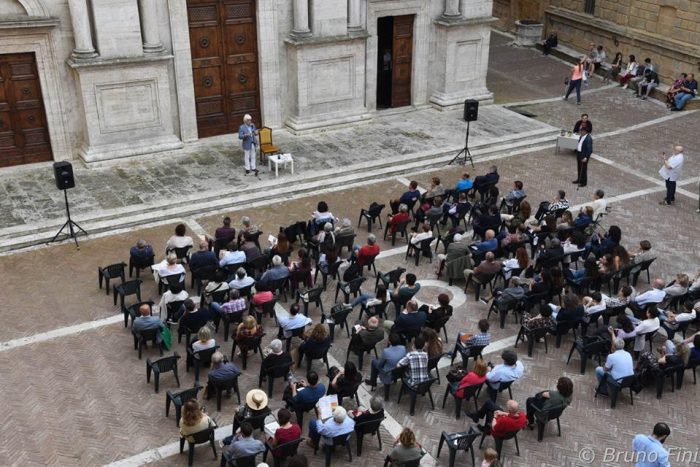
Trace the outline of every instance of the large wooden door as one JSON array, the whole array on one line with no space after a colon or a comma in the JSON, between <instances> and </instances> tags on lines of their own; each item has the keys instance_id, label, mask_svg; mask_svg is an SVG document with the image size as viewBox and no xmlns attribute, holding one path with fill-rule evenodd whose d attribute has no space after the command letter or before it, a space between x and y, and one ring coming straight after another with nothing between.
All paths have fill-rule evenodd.
<instances>
[{"instance_id":1,"label":"large wooden door","mask_svg":"<svg viewBox=\"0 0 700 467\"><path fill-rule=\"evenodd\" d=\"M199 136L203 137L236 132L246 113L251 114L256 125L261 126L259 97L258 60L255 0L187 0L197 120Z\"/></svg>"},{"instance_id":2,"label":"large wooden door","mask_svg":"<svg viewBox=\"0 0 700 467\"><path fill-rule=\"evenodd\" d=\"M0 167L48 161L52 160L52 154L40 84L37 72L35 53L14 54L0 55Z\"/></svg>"},{"instance_id":3,"label":"large wooden door","mask_svg":"<svg viewBox=\"0 0 700 467\"><path fill-rule=\"evenodd\" d=\"M413 28L414 18L413 14L404 16L397 16L393 18L392 59L392 64L391 107L399 107L411 105L411 84L412 62Z\"/></svg>"}]
</instances>

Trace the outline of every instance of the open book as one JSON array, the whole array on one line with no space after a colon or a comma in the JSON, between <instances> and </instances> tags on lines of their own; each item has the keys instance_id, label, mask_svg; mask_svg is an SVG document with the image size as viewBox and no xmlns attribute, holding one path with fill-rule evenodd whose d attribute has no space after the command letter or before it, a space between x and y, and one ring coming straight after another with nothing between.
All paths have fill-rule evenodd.
<instances>
[{"instance_id":1,"label":"open book","mask_svg":"<svg viewBox=\"0 0 700 467\"><path fill-rule=\"evenodd\" d=\"M267 436L267 437L272 438L274 437L276 431L280 426L277 421L274 421L264 425L264 430Z\"/></svg>"},{"instance_id":2,"label":"open book","mask_svg":"<svg viewBox=\"0 0 700 467\"><path fill-rule=\"evenodd\" d=\"M333 410L338 407L338 399L336 394L331 395L327 395L318 400L317 406L321 420L325 421L331 418L333 414Z\"/></svg>"}]
</instances>

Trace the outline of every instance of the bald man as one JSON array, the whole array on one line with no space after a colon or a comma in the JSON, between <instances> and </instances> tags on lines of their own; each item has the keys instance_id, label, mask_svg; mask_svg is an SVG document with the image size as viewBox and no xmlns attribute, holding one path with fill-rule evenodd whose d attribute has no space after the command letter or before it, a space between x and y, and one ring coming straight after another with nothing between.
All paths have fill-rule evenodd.
<instances>
[{"instance_id":1,"label":"bald man","mask_svg":"<svg viewBox=\"0 0 700 467\"><path fill-rule=\"evenodd\" d=\"M257 177L259 171L256 167L256 148L257 142L256 138L257 130L250 115L246 114L243 119L243 123L239 128L239 140L241 140L242 147L244 154L245 175L248 175L252 170Z\"/></svg>"},{"instance_id":2,"label":"bald man","mask_svg":"<svg viewBox=\"0 0 700 467\"><path fill-rule=\"evenodd\" d=\"M350 345L350 350L359 352L362 349L372 348L373 347L384 339L384 331L380 324L379 320L376 316L372 316L367 320L366 324L353 327L353 334Z\"/></svg>"},{"instance_id":3,"label":"bald man","mask_svg":"<svg viewBox=\"0 0 700 467\"><path fill-rule=\"evenodd\" d=\"M523 429L527 424L527 418L525 412L521 411L517 402L513 400L507 400L505 412L489 398L482 406L478 412L468 414L476 424L482 418L484 418L484 425L478 425L477 428L484 433L490 434L496 438L503 438L509 433Z\"/></svg>"},{"instance_id":4,"label":"bald man","mask_svg":"<svg viewBox=\"0 0 700 467\"><path fill-rule=\"evenodd\" d=\"M665 181L666 185L666 198L658 204L665 205L673 205L675 201L676 182L680 178L684 160L683 147L679 145L673 146L673 153L669 158L665 152L661 154L661 157L663 164L659 171L659 173Z\"/></svg>"},{"instance_id":5,"label":"bald man","mask_svg":"<svg viewBox=\"0 0 700 467\"><path fill-rule=\"evenodd\" d=\"M147 304L143 304L138 308L139 316L132 320L132 331L137 332L156 329L158 330L157 335L157 342L161 343L161 336L160 331L164 326L161 320L158 316L151 316L151 307Z\"/></svg>"}]
</instances>

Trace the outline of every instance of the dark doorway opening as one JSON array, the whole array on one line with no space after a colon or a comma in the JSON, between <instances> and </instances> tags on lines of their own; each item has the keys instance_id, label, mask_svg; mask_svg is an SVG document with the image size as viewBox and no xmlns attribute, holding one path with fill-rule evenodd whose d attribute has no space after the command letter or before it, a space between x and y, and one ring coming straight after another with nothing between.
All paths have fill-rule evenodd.
<instances>
[{"instance_id":1,"label":"dark doorway opening","mask_svg":"<svg viewBox=\"0 0 700 467\"><path fill-rule=\"evenodd\" d=\"M405 15L403 16L378 18L378 59L377 92L377 108L400 107L411 105L411 85L412 63L413 29L414 15Z\"/></svg>"},{"instance_id":2,"label":"dark doorway opening","mask_svg":"<svg viewBox=\"0 0 700 467\"><path fill-rule=\"evenodd\" d=\"M378 72L377 81L377 107L378 109L391 107L392 67L392 59L393 55L392 51L393 33L393 17L383 17L378 19L378 63L377 68Z\"/></svg>"}]
</instances>

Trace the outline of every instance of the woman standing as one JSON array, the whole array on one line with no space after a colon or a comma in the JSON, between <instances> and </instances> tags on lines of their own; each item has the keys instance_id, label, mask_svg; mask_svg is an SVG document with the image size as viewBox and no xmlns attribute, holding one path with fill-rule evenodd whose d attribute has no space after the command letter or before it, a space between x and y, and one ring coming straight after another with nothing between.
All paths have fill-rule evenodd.
<instances>
[{"instance_id":1,"label":"woman standing","mask_svg":"<svg viewBox=\"0 0 700 467\"><path fill-rule=\"evenodd\" d=\"M569 81L569 85L565 95L563 99L567 101L571 92L575 89L577 101L577 105L580 105L580 97L581 87L586 61L586 57L581 57L579 62L573 67L571 73L571 77Z\"/></svg>"}]
</instances>

